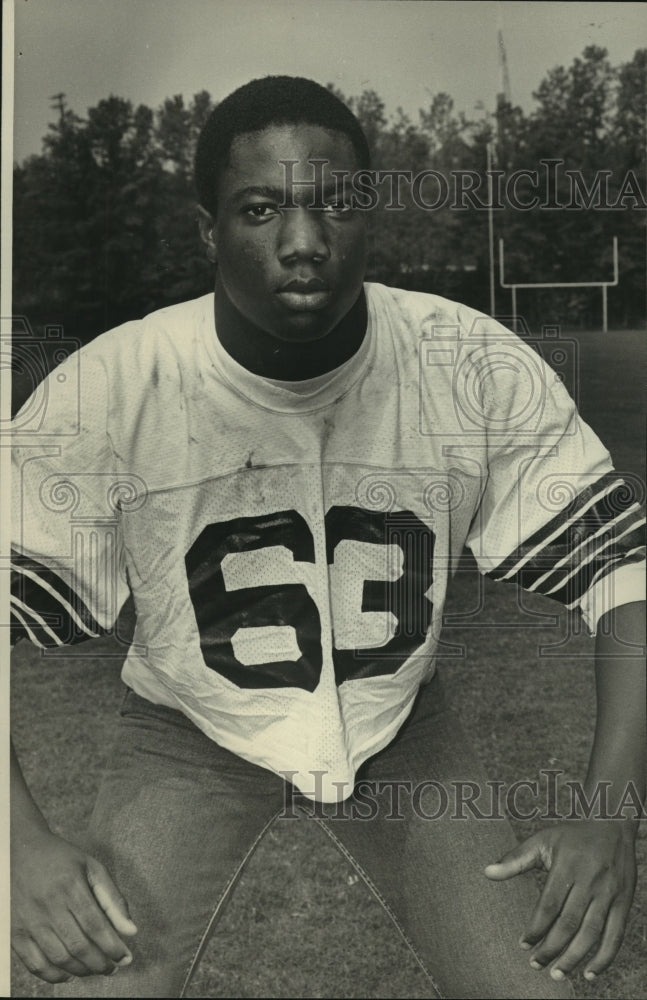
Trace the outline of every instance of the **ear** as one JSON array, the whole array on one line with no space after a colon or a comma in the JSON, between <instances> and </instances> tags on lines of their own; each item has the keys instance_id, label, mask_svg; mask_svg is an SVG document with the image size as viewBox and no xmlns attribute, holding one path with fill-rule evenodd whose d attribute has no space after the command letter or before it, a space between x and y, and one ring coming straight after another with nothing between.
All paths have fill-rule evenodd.
<instances>
[{"instance_id":1,"label":"ear","mask_svg":"<svg viewBox=\"0 0 647 1000\"><path fill-rule=\"evenodd\" d=\"M200 205L197 206L198 216L198 224L201 238L206 247L207 257L213 263L217 263L217 253L214 233L215 225L215 221L212 215Z\"/></svg>"}]
</instances>

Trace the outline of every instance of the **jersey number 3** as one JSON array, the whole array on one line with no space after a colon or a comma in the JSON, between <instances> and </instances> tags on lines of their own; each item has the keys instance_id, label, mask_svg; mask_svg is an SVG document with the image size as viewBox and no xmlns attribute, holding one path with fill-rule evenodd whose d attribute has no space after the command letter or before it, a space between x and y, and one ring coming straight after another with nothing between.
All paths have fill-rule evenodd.
<instances>
[{"instance_id":1,"label":"jersey number 3","mask_svg":"<svg viewBox=\"0 0 647 1000\"><path fill-rule=\"evenodd\" d=\"M241 688L299 687L314 692L323 666L321 615L303 579L315 579L315 549L313 536L304 518L292 509L269 515L238 518L206 526L185 557L190 594L200 634L201 649L207 665ZM432 606L426 594L431 585L434 535L412 512L376 512L350 506L333 506L324 517L334 642L332 652L337 684L353 679L394 673L424 641L431 621Z\"/></svg>"}]
</instances>

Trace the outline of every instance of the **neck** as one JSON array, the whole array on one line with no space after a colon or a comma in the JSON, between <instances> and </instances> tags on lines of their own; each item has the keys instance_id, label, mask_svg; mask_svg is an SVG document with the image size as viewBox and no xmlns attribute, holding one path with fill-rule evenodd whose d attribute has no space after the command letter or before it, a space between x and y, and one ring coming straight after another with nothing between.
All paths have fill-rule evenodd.
<instances>
[{"instance_id":1,"label":"neck","mask_svg":"<svg viewBox=\"0 0 647 1000\"><path fill-rule=\"evenodd\" d=\"M367 308L363 288L351 309L327 335L319 340L305 343L283 341L264 331L243 316L232 303L217 275L215 290L215 320L218 339L228 354L251 373L270 378L288 381L300 381L322 375L340 366L357 352L365 336L367 324Z\"/></svg>"}]
</instances>

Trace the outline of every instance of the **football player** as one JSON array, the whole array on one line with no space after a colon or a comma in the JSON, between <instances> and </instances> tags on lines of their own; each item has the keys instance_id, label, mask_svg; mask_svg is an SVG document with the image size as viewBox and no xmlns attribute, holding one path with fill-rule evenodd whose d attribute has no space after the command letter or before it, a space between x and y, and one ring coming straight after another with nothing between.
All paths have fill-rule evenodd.
<instances>
[{"instance_id":1,"label":"football player","mask_svg":"<svg viewBox=\"0 0 647 1000\"><path fill-rule=\"evenodd\" d=\"M49 378L45 417L37 430L18 418L15 455L16 532L13 601L15 635L47 648L110 632L129 592L134 596L138 625L122 671L126 692L119 728L88 831L79 847L53 835L13 763L13 946L30 970L69 996L182 996L236 875L287 800L319 822L388 909L439 996L558 997L570 995L564 978L579 965L591 979L608 967L619 947L634 888L636 816L622 812L628 786L643 792L644 674L635 650L641 641L641 513L603 446L581 419L561 383L517 337L483 314L441 298L365 282L366 215L339 182L369 168L368 144L354 115L325 88L301 78L271 77L242 86L215 109L201 134L196 160L200 234L215 268L215 292L112 330L81 350L79 400L73 412L61 381L67 362ZM610 820L582 817L550 826L517 846L507 821L457 815L445 804L460 778L485 788L488 779L440 691L435 659L448 583L467 544L482 573L561 600L596 633L598 721L585 789L591 797L606 782ZM549 871L540 898L518 874L535 866Z\"/></svg>"}]
</instances>

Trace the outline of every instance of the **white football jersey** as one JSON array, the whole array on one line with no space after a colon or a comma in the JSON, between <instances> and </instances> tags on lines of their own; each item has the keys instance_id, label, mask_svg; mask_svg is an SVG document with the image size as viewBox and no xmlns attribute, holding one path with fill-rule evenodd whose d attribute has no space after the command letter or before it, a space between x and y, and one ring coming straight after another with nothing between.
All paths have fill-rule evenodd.
<instances>
[{"instance_id":1,"label":"white football jersey","mask_svg":"<svg viewBox=\"0 0 647 1000\"><path fill-rule=\"evenodd\" d=\"M467 543L482 572L552 596L581 611L590 628L610 606L639 598L640 508L554 372L519 338L491 319L440 297L367 284L368 330L358 354L332 373L301 383L283 383L250 374L225 352L216 336L212 293L108 332L54 371L44 387L44 403L30 420L28 405L15 421L15 631L44 646L73 642L111 629L130 589L134 596L138 624L123 670L123 681L145 698L180 710L212 739L248 760L288 776L304 794L332 801L350 795L358 766L390 742L409 713L418 688L432 674L448 581Z\"/></svg>"}]
</instances>

